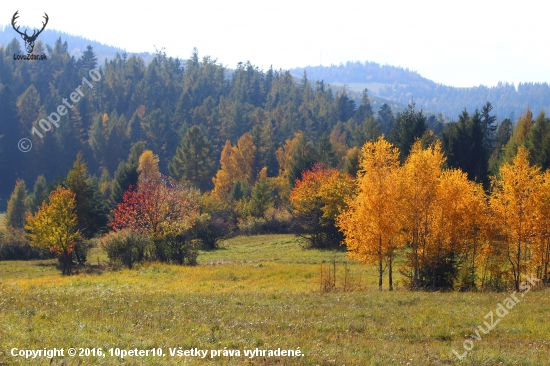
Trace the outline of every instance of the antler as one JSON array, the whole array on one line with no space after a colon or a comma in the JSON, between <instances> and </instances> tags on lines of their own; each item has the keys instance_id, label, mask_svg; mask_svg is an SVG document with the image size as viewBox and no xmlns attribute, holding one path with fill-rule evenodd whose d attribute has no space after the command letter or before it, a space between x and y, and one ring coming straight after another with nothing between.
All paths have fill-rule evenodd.
<instances>
[{"instance_id":1,"label":"antler","mask_svg":"<svg viewBox=\"0 0 550 366\"><path fill-rule=\"evenodd\" d=\"M46 21L45 20L45 24L43 21L43 26L41 30L40 31L34 30L32 36L29 37L29 39L35 40L38 36L45 28L48 22L49 18L47 14L46 12L44 17ZM26 32L25 33L26 35Z\"/></svg>"},{"instance_id":2,"label":"antler","mask_svg":"<svg viewBox=\"0 0 550 366\"><path fill-rule=\"evenodd\" d=\"M25 34L19 31L19 26L16 27L16 20L19 16L18 15L18 11L15 11L17 12L13 15L11 24L12 24L13 29L18 33L23 36Z\"/></svg>"},{"instance_id":3,"label":"antler","mask_svg":"<svg viewBox=\"0 0 550 366\"><path fill-rule=\"evenodd\" d=\"M43 15L43 18L45 18L45 22L43 22L43 26L41 30L38 31L34 30L32 35L30 36L26 33L26 29L24 33L23 33L19 31L19 26L16 26L16 20L19 16L18 15L18 11L16 11L12 18L12 26L16 32L28 39L36 39L40 33L44 30L48 22L49 18L46 12L44 17Z\"/></svg>"},{"instance_id":4,"label":"antler","mask_svg":"<svg viewBox=\"0 0 550 366\"><path fill-rule=\"evenodd\" d=\"M49 18L46 12L45 15L43 18L45 18L45 22L43 22L43 28L34 35L34 34L33 32L33 36L36 36L37 37L45 28L48 22Z\"/></svg>"}]
</instances>

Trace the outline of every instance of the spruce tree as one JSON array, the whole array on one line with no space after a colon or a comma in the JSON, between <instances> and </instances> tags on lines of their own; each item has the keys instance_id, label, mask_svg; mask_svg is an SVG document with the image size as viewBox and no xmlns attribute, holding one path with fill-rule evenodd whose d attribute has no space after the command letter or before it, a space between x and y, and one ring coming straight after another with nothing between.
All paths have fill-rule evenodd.
<instances>
[{"instance_id":1,"label":"spruce tree","mask_svg":"<svg viewBox=\"0 0 550 366\"><path fill-rule=\"evenodd\" d=\"M92 46L88 45L86 51L84 51L82 55L78 61L77 60L77 65L83 74L84 75L86 75L91 69L95 69L97 65L97 58L94 53Z\"/></svg>"},{"instance_id":2,"label":"spruce tree","mask_svg":"<svg viewBox=\"0 0 550 366\"><path fill-rule=\"evenodd\" d=\"M214 161L212 155L212 146L211 144L198 126L194 125L186 133L171 162L168 167L169 171L173 178L179 181L187 181L192 183L204 191L211 187L211 178L214 166Z\"/></svg>"},{"instance_id":3,"label":"spruce tree","mask_svg":"<svg viewBox=\"0 0 550 366\"><path fill-rule=\"evenodd\" d=\"M443 150L447 157L447 163L449 167L462 169L463 172L467 173L469 179L484 183L488 183L488 155L484 139L482 116L477 109L471 117L465 109L459 117L458 122L454 122L447 125L441 136Z\"/></svg>"},{"instance_id":4,"label":"spruce tree","mask_svg":"<svg viewBox=\"0 0 550 366\"><path fill-rule=\"evenodd\" d=\"M21 135L18 113L14 97L9 86L0 84L0 136L2 136L0 150L0 196L7 196L10 192L11 187L11 182L15 181L22 167L21 162L25 155L17 148L19 140L23 137L28 137L28 131L26 136Z\"/></svg>"},{"instance_id":5,"label":"spruce tree","mask_svg":"<svg viewBox=\"0 0 550 366\"><path fill-rule=\"evenodd\" d=\"M130 186L135 188L137 184L139 176L138 170L139 162L139 158L145 150L145 146L144 142L136 142L131 148L127 161L119 163L118 167L114 174L114 178L111 184L111 195L109 201L114 206L122 201L124 192L129 189Z\"/></svg>"},{"instance_id":6,"label":"spruce tree","mask_svg":"<svg viewBox=\"0 0 550 366\"><path fill-rule=\"evenodd\" d=\"M372 142L377 140L382 134L380 122L372 116L370 116L364 120L362 124L356 127L353 133L353 146L360 148L367 142Z\"/></svg>"},{"instance_id":7,"label":"spruce tree","mask_svg":"<svg viewBox=\"0 0 550 366\"><path fill-rule=\"evenodd\" d=\"M414 99L404 111L398 114L396 121L391 130L388 137L388 141L394 144L400 151L400 160L403 162L408 155L411 147L417 138L421 138L427 128L426 117L421 109L417 111L415 109Z\"/></svg>"},{"instance_id":8,"label":"spruce tree","mask_svg":"<svg viewBox=\"0 0 550 366\"><path fill-rule=\"evenodd\" d=\"M482 122L483 135L484 141L486 147L486 151L489 153L493 151L496 141L496 134L498 126L496 122L496 116L489 114L493 108L490 102L487 102L482 108L481 114Z\"/></svg>"},{"instance_id":9,"label":"spruce tree","mask_svg":"<svg viewBox=\"0 0 550 366\"><path fill-rule=\"evenodd\" d=\"M41 175L37 177L37 178L34 184L33 190L32 194L29 195L27 200L30 212L34 215L42 203L47 197L47 188L45 176Z\"/></svg>"},{"instance_id":10,"label":"spruce tree","mask_svg":"<svg viewBox=\"0 0 550 366\"><path fill-rule=\"evenodd\" d=\"M354 118L359 122L364 121L368 118L372 117L373 116L373 112L372 108L368 94L368 90L366 87L363 91L362 97L361 104L357 109L355 112Z\"/></svg>"},{"instance_id":11,"label":"spruce tree","mask_svg":"<svg viewBox=\"0 0 550 366\"><path fill-rule=\"evenodd\" d=\"M317 151L318 161L326 165L326 167L331 168L335 167L338 163L336 155L328 134L325 132L321 137L318 144Z\"/></svg>"},{"instance_id":12,"label":"spruce tree","mask_svg":"<svg viewBox=\"0 0 550 366\"><path fill-rule=\"evenodd\" d=\"M268 208L272 207L273 203L273 199L271 193L271 185L267 179L259 179L254 186L251 193L251 198L250 202L251 210L252 215L256 217L262 217Z\"/></svg>"},{"instance_id":13,"label":"spruce tree","mask_svg":"<svg viewBox=\"0 0 550 366\"><path fill-rule=\"evenodd\" d=\"M16 183L13 193L12 193L8 202L7 212L5 218L5 222L7 226L14 228L22 229L24 227L28 211L27 200L27 193L26 186L24 180L18 179Z\"/></svg>"},{"instance_id":14,"label":"spruce tree","mask_svg":"<svg viewBox=\"0 0 550 366\"><path fill-rule=\"evenodd\" d=\"M291 165L289 175L289 182L291 187L294 186L296 179L301 179L303 171L311 169L318 160L317 152L311 142L307 138L303 133L299 135L295 146L291 153Z\"/></svg>"},{"instance_id":15,"label":"spruce tree","mask_svg":"<svg viewBox=\"0 0 550 366\"><path fill-rule=\"evenodd\" d=\"M520 146L525 146L530 131L533 127L534 123L533 118L533 114L531 110L527 109L524 115L520 115L514 129L512 134L508 142L504 148L503 155L503 162L511 163L516 156Z\"/></svg>"},{"instance_id":16,"label":"spruce tree","mask_svg":"<svg viewBox=\"0 0 550 366\"><path fill-rule=\"evenodd\" d=\"M78 153L77 157L71 169L65 178L64 185L75 194L76 210L78 225L78 229L81 231L84 238L91 238L96 234L106 230L108 221L108 209L102 197L98 185L94 183L88 173L87 168L81 153Z\"/></svg>"},{"instance_id":17,"label":"spruce tree","mask_svg":"<svg viewBox=\"0 0 550 366\"><path fill-rule=\"evenodd\" d=\"M545 112L541 111L535 121L534 125L529 132L525 144L529 152L529 157L532 164L539 166L542 170L546 170L550 165L550 119L546 117Z\"/></svg>"},{"instance_id":18,"label":"spruce tree","mask_svg":"<svg viewBox=\"0 0 550 366\"><path fill-rule=\"evenodd\" d=\"M395 122L395 118L392 111L391 107L388 104L384 103L378 112L378 120L380 121L381 125L381 132L386 135L388 135L393 126Z\"/></svg>"},{"instance_id":19,"label":"spruce tree","mask_svg":"<svg viewBox=\"0 0 550 366\"><path fill-rule=\"evenodd\" d=\"M37 120L41 105L40 100L40 96L33 83L25 90L25 92L18 97L17 102L17 106L20 118L21 126L22 131L30 131L33 126L33 122Z\"/></svg>"}]
</instances>

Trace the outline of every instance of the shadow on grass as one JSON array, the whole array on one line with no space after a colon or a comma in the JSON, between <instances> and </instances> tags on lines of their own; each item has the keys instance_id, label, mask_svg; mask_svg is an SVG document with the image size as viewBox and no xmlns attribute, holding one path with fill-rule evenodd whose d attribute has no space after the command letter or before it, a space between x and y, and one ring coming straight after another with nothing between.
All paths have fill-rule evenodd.
<instances>
[{"instance_id":1,"label":"shadow on grass","mask_svg":"<svg viewBox=\"0 0 550 366\"><path fill-rule=\"evenodd\" d=\"M202 248L199 250L206 252L214 252L228 250L228 248L224 247L218 247L214 248Z\"/></svg>"},{"instance_id":2,"label":"shadow on grass","mask_svg":"<svg viewBox=\"0 0 550 366\"><path fill-rule=\"evenodd\" d=\"M339 247L323 248L318 248L317 250L324 252L336 252L340 253L343 252L347 252L347 247L345 246L337 246ZM310 248L313 249L317 249L315 248Z\"/></svg>"},{"instance_id":3,"label":"shadow on grass","mask_svg":"<svg viewBox=\"0 0 550 366\"><path fill-rule=\"evenodd\" d=\"M56 261L53 261L49 262L45 262L33 263L31 262L32 265L40 267L54 267L58 266L58 263Z\"/></svg>"},{"instance_id":4,"label":"shadow on grass","mask_svg":"<svg viewBox=\"0 0 550 366\"><path fill-rule=\"evenodd\" d=\"M331 252L340 253L344 253L347 251L347 247L345 246L331 247L320 247L320 248L312 246L304 245L300 244L301 248L304 250L316 250L325 253L333 253Z\"/></svg>"},{"instance_id":5,"label":"shadow on grass","mask_svg":"<svg viewBox=\"0 0 550 366\"><path fill-rule=\"evenodd\" d=\"M301 247L305 250L314 249L325 252L346 252L348 248L344 245L335 245L331 243L323 242L316 245L313 243L308 235L296 234L295 238L295 242Z\"/></svg>"},{"instance_id":6,"label":"shadow on grass","mask_svg":"<svg viewBox=\"0 0 550 366\"><path fill-rule=\"evenodd\" d=\"M72 275L89 274L89 275L94 274L100 275L107 271L113 270L113 266L108 263L97 263L87 262L83 264L77 264L73 266ZM57 267L61 272L61 267L57 263Z\"/></svg>"}]
</instances>

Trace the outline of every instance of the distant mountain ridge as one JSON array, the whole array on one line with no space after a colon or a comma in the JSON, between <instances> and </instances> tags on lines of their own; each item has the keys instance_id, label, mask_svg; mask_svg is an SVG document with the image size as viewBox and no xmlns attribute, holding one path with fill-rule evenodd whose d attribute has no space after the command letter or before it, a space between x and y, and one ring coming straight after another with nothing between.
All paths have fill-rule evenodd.
<instances>
[{"instance_id":1,"label":"distant mountain ridge","mask_svg":"<svg viewBox=\"0 0 550 366\"><path fill-rule=\"evenodd\" d=\"M106 45L96 41L90 40L80 36L75 36L61 31L49 29L45 29L40 35L37 41L41 41L43 44L53 46L57 39L61 38L62 42L67 42L69 47L68 51L70 55L78 59L85 50L88 45L92 46L97 58L99 65L103 65L105 60L110 60L115 57L116 53L122 54L126 53L129 55L139 55L144 61L146 65L154 58L154 54L146 52L137 53L127 52L123 49L112 46ZM5 46L12 42L14 38L20 43L22 49L24 49L24 43L19 35L13 29L10 25L0 25L0 44Z\"/></svg>"},{"instance_id":2,"label":"distant mountain ridge","mask_svg":"<svg viewBox=\"0 0 550 366\"><path fill-rule=\"evenodd\" d=\"M67 42L69 55L79 58L88 45L92 46L93 50L97 57L98 65L103 66L105 59L110 60L114 58L117 53L121 54L136 55L141 57L146 65L153 59L155 55L147 52L137 53L131 53L117 47L107 45L78 36L71 35L67 33L55 30L50 30L46 29L40 36L38 40L47 45L53 46L59 37L63 42ZM24 45L18 34L14 31L10 25L0 25L0 45L6 46L15 39L19 42L22 50ZM373 104L373 109L375 114L383 103L388 103L396 113L406 107L406 103L397 102L374 96L371 94L371 100ZM350 98L354 99L357 103L360 103L362 90L356 90L348 87ZM335 91L341 91L342 84L336 83L331 83ZM233 69L227 69L226 76L229 80L234 71Z\"/></svg>"},{"instance_id":3,"label":"distant mountain ridge","mask_svg":"<svg viewBox=\"0 0 550 366\"><path fill-rule=\"evenodd\" d=\"M387 99L393 102L406 105L414 98L417 107L442 113L454 120L466 108L470 112L481 108L488 100L494 106L493 113L497 115L499 120L510 117L514 120L529 107L536 115L541 110L550 110L550 88L548 83L520 83L517 88L511 83L501 83L493 87L481 86L469 88L461 88L443 85L423 77L418 73L405 68L378 64L374 62L361 62L357 61L339 65L323 66L308 66L304 68L296 68L289 70L293 75L301 77L305 70L309 79L316 80L323 80L334 85L346 84L349 89L358 91L366 87L372 95Z\"/></svg>"},{"instance_id":4,"label":"distant mountain ridge","mask_svg":"<svg viewBox=\"0 0 550 366\"><path fill-rule=\"evenodd\" d=\"M375 113L384 102L390 104L395 113L401 111L413 98L417 107L433 113L443 113L449 119L456 119L465 107L470 113L490 101L494 107L493 112L499 119L510 118L514 120L529 107L536 115L541 110L550 110L550 88L548 83L520 83L516 88L513 84L501 83L493 87L481 86L469 88L459 88L436 83L407 68L385 65L367 61L363 62L355 61L344 64L327 66L311 66L289 69L298 81L306 70L308 80L322 80L339 90L345 84L353 99L359 100L361 91L368 87ZM146 52L137 53L127 52L123 49L56 30L45 29L38 40L51 46L60 38L68 44L70 55L79 58L88 45L92 46L99 65L103 65L105 60L112 60L116 54L140 55L146 66L154 58L154 54ZM0 25L0 44L5 46L16 39L23 49L23 41L10 25ZM228 77L233 70L227 70Z\"/></svg>"},{"instance_id":5,"label":"distant mountain ridge","mask_svg":"<svg viewBox=\"0 0 550 366\"><path fill-rule=\"evenodd\" d=\"M420 74L407 68L398 67L387 65L380 66L378 63L367 61L363 63L359 62L348 62L345 64L326 66L308 66L304 68L296 68L289 70L294 74L301 74L301 71L306 70L308 78L321 80L322 78L326 82L331 83L335 82L344 83L363 83L374 82L392 84L397 81L401 83L435 85L434 82L421 76Z\"/></svg>"}]
</instances>

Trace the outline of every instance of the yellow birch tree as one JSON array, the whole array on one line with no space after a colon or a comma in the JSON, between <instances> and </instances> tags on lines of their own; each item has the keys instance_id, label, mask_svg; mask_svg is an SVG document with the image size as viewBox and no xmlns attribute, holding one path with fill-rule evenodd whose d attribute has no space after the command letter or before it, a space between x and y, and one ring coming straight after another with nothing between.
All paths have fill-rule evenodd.
<instances>
[{"instance_id":1,"label":"yellow birch tree","mask_svg":"<svg viewBox=\"0 0 550 366\"><path fill-rule=\"evenodd\" d=\"M538 278L542 280L547 284L549 280L550 250L550 170L546 170L541 178L540 188L536 197L537 201L535 228L536 236L533 249L533 263L532 268L535 272Z\"/></svg>"},{"instance_id":2,"label":"yellow birch tree","mask_svg":"<svg viewBox=\"0 0 550 366\"><path fill-rule=\"evenodd\" d=\"M429 237L427 241L426 252L427 265L431 266L432 289L434 290L438 287L452 288L458 273L458 268L464 264L468 267L469 263L464 263L471 254L474 262L478 243L477 243L480 221L478 215L483 215L484 197L482 187L467 178L467 174L458 169L443 170L437 186L433 217L429 233ZM475 266L473 262L464 274L467 278L462 278L461 287L475 287Z\"/></svg>"},{"instance_id":3,"label":"yellow birch tree","mask_svg":"<svg viewBox=\"0 0 550 366\"><path fill-rule=\"evenodd\" d=\"M77 218L76 211L75 194L68 189L62 188L58 188L49 195L49 203L44 202L35 215L28 215L25 228L29 233L31 241L31 245L44 248L48 248L51 252L56 253L59 257L63 275L70 275L72 267L72 254L76 240L80 238L81 234L77 227Z\"/></svg>"},{"instance_id":4,"label":"yellow birch tree","mask_svg":"<svg viewBox=\"0 0 550 366\"><path fill-rule=\"evenodd\" d=\"M213 179L214 187L213 193L220 199L227 199L230 191L237 182L246 182L251 185L254 183L254 169L256 148L250 134L246 133L239 140L236 146L232 146L228 139L221 154L220 161L221 168Z\"/></svg>"},{"instance_id":5,"label":"yellow birch tree","mask_svg":"<svg viewBox=\"0 0 550 366\"><path fill-rule=\"evenodd\" d=\"M159 177L159 170L158 165L159 161L159 157L150 150L146 150L140 155L139 160L138 170L139 174L139 181L153 180L157 180Z\"/></svg>"},{"instance_id":6,"label":"yellow birch tree","mask_svg":"<svg viewBox=\"0 0 550 366\"><path fill-rule=\"evenodd\" d=\"M420 264L427 262L425 257L430 235L430 228L433 227L434 211L436 202L437 188L445 159L439 141L425 149L422 148L421 140L417 140L413 145L402 169L401 179L403 200L401 205L403 220L404 239L410 244L412 250L407 259L407 266L412 269L412 288L419 289L419 276Z\"/></svg>"},{"instance_id":7,"label":"yellow birch tree","mask_svg":"<svg viewBox=\"0 0 550 366\"><path fill-rule=\"evenodd\" d=\"M357 195L348 200L348 209L338 217L337 224L344 235L349 257L364 263L377 263L379 275L379 289L382 289L384 271L387 266L389 273L389 289L393 291L392 267L394 256L394 251L399 243L397 239L401 227L399 217L400 212L399 201L400 194L398 181L399 165L399 150L382 137L375 142L367 142L362 149L361 171L357 180Z\"/></svg>"},{"instance_id":8,"label":"yellow birch tree","mask_svg":"<svg viewBox=\"0 0 550 366\"><path fill-rule=\"evenodd\" d=\"M521 145L511 165L507 163L500 167L500 180L495 180L490 202L501 238L495 243L502 245L504 254L509 262L511 273L516 291L520 291L521 274L527 274L527 270L530 264L535 231L537 203L537 195L541 187L542 180L539 167L531 166L528 160L528 151Z\"/></svg>"}]
</instances>

